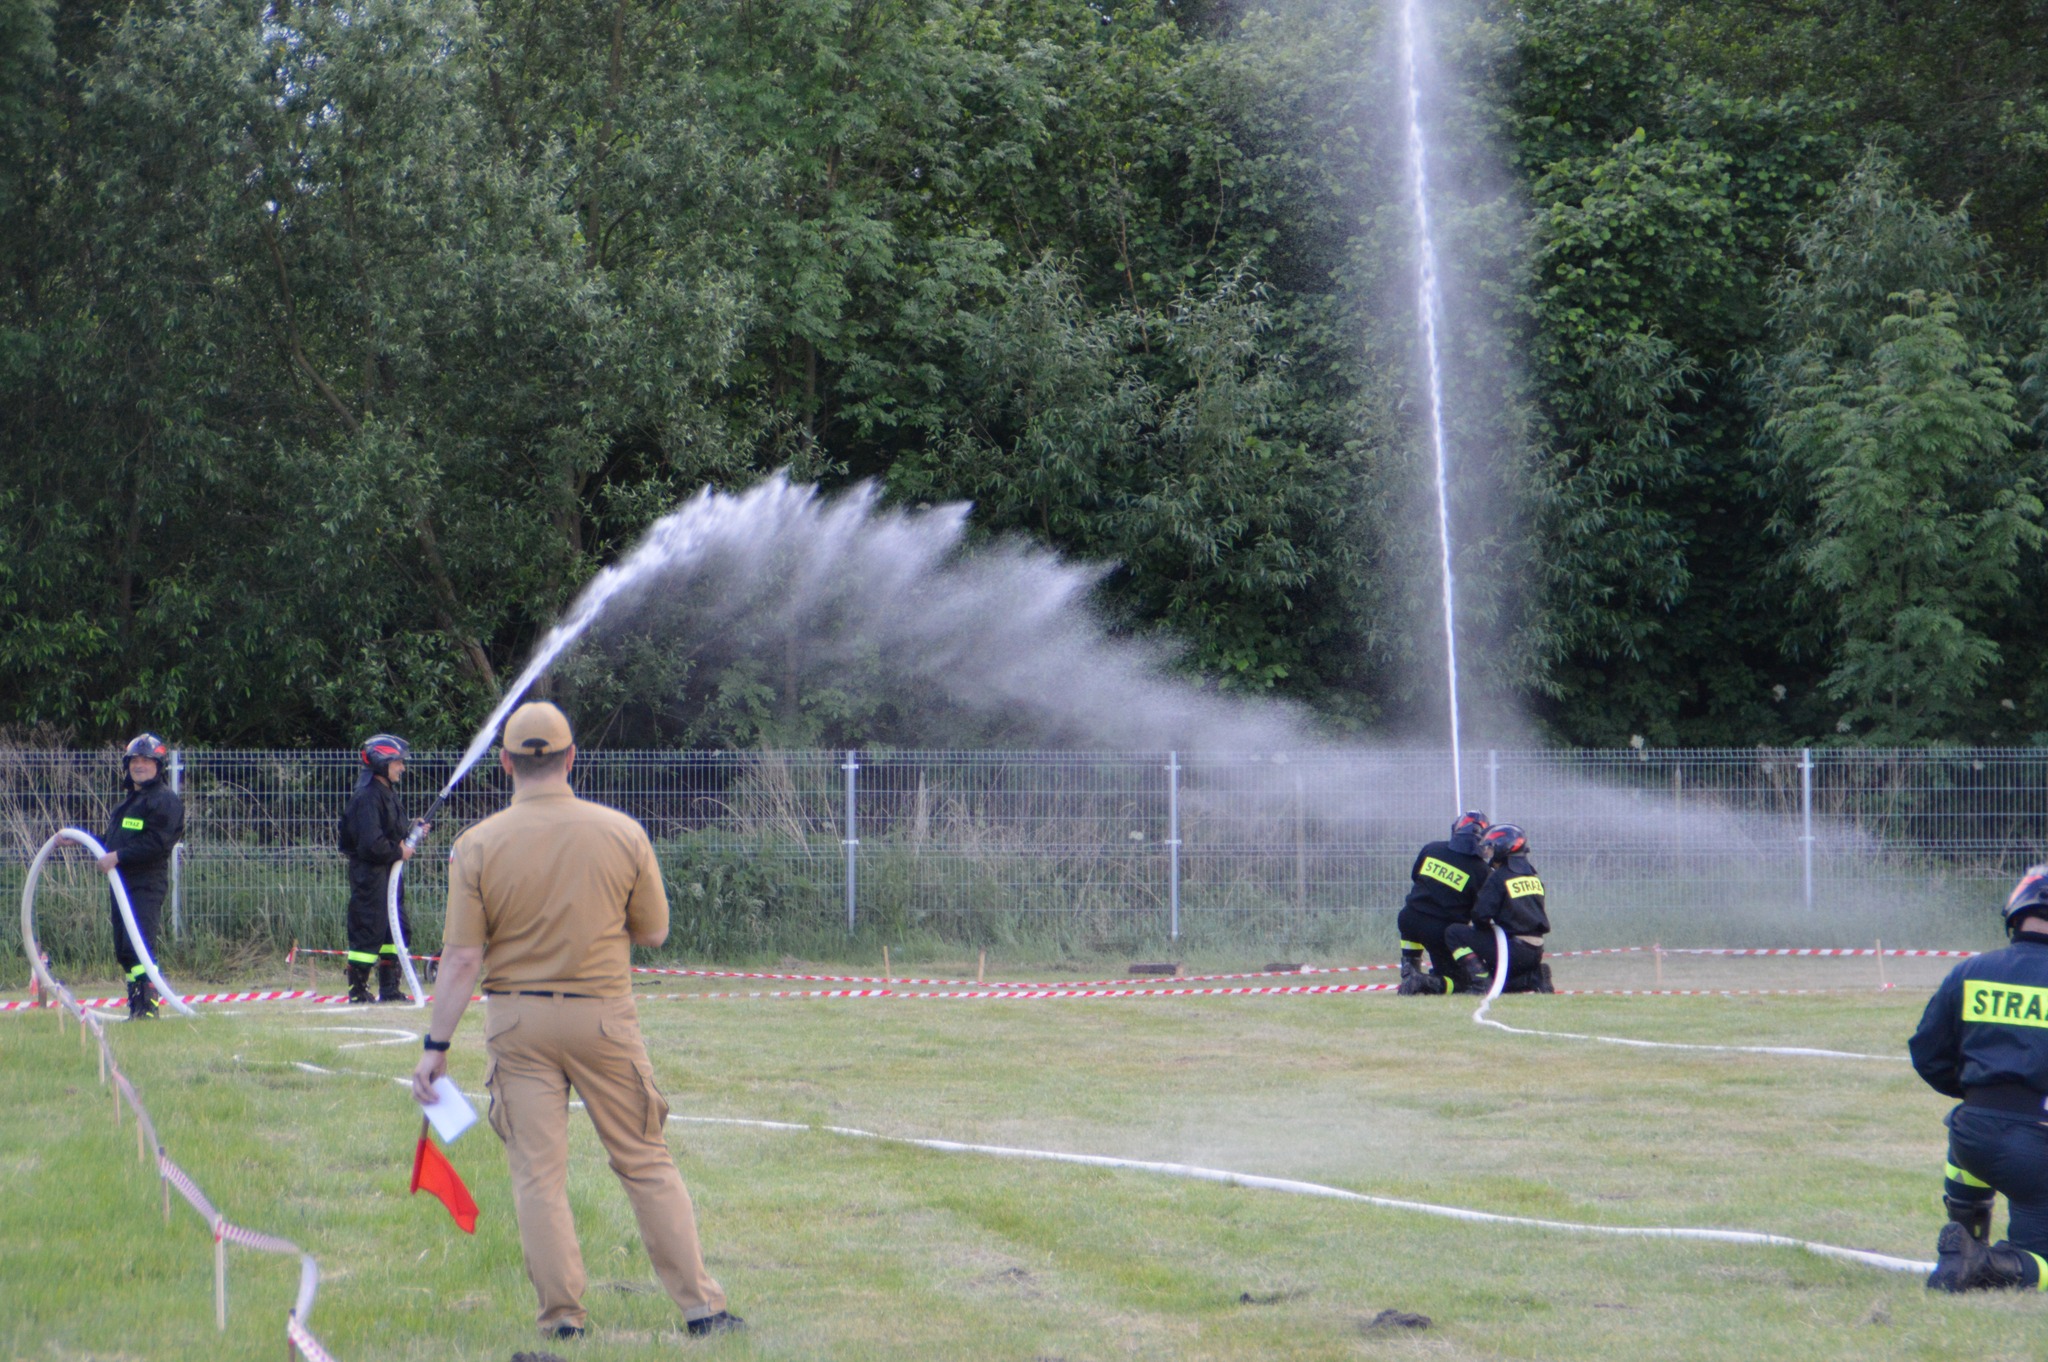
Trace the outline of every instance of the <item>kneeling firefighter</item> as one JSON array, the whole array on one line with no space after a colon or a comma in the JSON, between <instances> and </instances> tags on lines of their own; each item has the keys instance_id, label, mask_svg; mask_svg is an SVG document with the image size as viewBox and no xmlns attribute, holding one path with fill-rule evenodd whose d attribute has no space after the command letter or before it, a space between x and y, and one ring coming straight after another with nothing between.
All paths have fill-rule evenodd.
<instances>
[{"instance_id":1,"label":"kneeling firefighter","mask_svg":"<svg viewBox=\"0 0 2048 1362\"><path fill-rule=\"evenodd\" d=\"M106 852L97 863L100 870L120 877L144 948L154 958L162 906L168 892L171 852L182 837L184 818L182 802L162 779L162 764L169 752L163 739L146 732L129 742L122 756L122 799L112 810L103 840ZM124 924L110 887L110 909L117 960L125 972L130 1020L154 1019L158 1010L157 995Z\"/></svg>"},{"instance_id":2,"label":"kneeling firefighter","mask_svg":"<svg viewBox=\"0 0 2048 1362\"><path fill-rule=\"evenodd\" d=\"M1550 930L1542 882L1528 856L1528 838L1518 826L1504 823L1487 828L1481 841L1491 869L1474 902L1471 922L1452 925L1445 933L1455 965L1468 987L1481 993L1491 989L1493 970L1504 967L1508 975L1502 992L1554 992L1548 966L1542 962L1543 939ZM1498 961L1493 925L1497 922L1506 936L1509 958L1505 963Z\"/></svg>"},{"instance_id":3,"label":"kneeling firefighter","mask_svg":"<svg viewBox=\"0 0 2048 1362\"><path fill-rule=\"evenodd\" d=\"M350 1003L369 1003L368 980L372 965L377 969L379 1003L408 1001L401 987L396 943L392 940L387 903L391 866L412 857L415 849L406 843L408 828L395 787L404 775L409 746L402 738L381 733L367 740L361 750L362 771L339 824L339 847L348 860L350 894L347 911L347 975ZM405 916L401 881L400 925L410 940L409 919Z\"/></svg>"},{"instance_id":4,"label":"kneeling firefighter","mask_svg":"<svg viewBox=\"0 0 2048 1362\"><path fill-rule=\"evenodd\" d=\"M1968 959L1951 971L1932 997L1908 1046L1915 1070L1936 1091L1962 1101L1947 1116L1949 1135L1944 1200L1949 1218L1937 1239L1937 1265L1926 1286L1952 1292L1998 1288L2048 1288L2048 1108L2048 864L2029 867L2003 908L2010 946ZM1988 1243L1996 1193L2006 1194L2009 1208L2008 1240Z\"/></svg>"},{"instance_id":5,"label":"kneeling firefighter","mask_svg":"<svg viewBox=\"0 0 2048 1362\"><path fill-rule=\"evenodd\" d=\"M1399 994L1406 995L1440 995L1456 989L1451 948L1446 942L1446 932L1452 925L1469 922L1473 905L1488 872L1480 840L1488 826L1485 814L1468 810L1455 821L1448 840L1427 843L1418 854L1411 870L1412 885L1397 919L1401 950ZM1426 951L1433 969L1424 972L1420 964Z\"/></svg>"}]
</instances>

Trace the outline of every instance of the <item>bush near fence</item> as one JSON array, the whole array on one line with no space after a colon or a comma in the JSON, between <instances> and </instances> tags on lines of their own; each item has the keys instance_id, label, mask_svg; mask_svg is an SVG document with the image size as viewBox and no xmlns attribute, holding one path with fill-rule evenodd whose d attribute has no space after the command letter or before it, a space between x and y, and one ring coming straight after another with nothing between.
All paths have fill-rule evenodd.
<instances>
[{"instance_id":1,"label":"bush near fence","mask_svg":"<svg viewBox=\"0 0 2048 1362\"><path fill-rule=\"evenodd\" d=\"M651 830L674 910L669 956L710 959L845 955L885 943L944 951L987 947L1049 958L1147 950L1384 954L1416 846L1443 833L1453 801L1446 754L1430 752L1189 753L811 752L667 753L590 751L577 764L581 792L633 813ZM2039 750L1759 751L1475 752L1464 774L1464 800L1530 827L1562 942L1587 946L1660 937L1667 944L1852 944L1879 935L1902 944L1947 944L1980 930L2005 887L2048 841L2048 754ZM166 957L183 971L224 971L300 944L340 946L346 890L334 825L358 768L353 752L186 752L171 762L189 811L174 914L166 910ZM27 857L60 824L102 829L118 769L113 753L0 749L0 883L17 890ZM86 867L55 870L40 911L52 960L77 973L111 965L104 888ZM504 804L504 778L487 764L467 777L407 879L416 946L437 947L448 838ZM422 808L451 772L456 753L417 753L404 789L409 804ZM0 951L19 959L18 924L1 914ZM0 963L0 982L19 982L26 971Z\"/></svg>"}]
</instances>

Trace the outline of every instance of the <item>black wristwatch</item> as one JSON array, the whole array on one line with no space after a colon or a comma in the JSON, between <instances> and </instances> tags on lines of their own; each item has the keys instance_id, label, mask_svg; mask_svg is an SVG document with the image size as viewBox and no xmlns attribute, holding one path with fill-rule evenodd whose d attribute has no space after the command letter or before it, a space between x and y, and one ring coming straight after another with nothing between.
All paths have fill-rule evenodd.
<instances>
[{"instance_id":1,"label":"black wristwatch","mask_svg":"<svg viewBox=\"0 0 2048 1362\"><path fill-rule=\"evenodd\" d=\"M431 1035L423 1036L423 1047L425 1051L447 1052L450 1048L452 1041L435 1041Z\"/></svg>"}]
</instances>

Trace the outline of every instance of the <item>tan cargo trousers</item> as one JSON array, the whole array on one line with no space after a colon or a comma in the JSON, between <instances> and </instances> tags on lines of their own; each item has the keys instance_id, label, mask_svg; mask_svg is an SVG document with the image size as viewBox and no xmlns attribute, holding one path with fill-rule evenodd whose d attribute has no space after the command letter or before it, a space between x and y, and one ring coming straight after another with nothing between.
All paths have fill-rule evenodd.
<instances>
[{"instance_id":1,"label":"tan cargo trousers","mask_svg":"<svg viewBox=\"0 0 2048 1362\"><path fill-rule=\"evenodd\" d=\"M562 1324L584 1326L586 1274L566 1192L569 1089L581 1098L635 1213L655 1274L688 1321L711 1316L726 1308L725 1294L703 1265L692 1202L665 1141L668 1105L655 1085L632 997L583 999L500 994L486 997L485 1031L490 1122L507 1149L525 1267L539 1299L538 1327L546 1335Z\"/></svg>"}]
</instances>

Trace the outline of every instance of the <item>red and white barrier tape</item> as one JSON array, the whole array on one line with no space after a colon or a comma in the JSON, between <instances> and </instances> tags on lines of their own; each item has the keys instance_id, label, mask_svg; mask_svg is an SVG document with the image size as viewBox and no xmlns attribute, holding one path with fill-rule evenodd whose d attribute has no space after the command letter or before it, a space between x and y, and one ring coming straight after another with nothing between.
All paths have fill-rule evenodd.
<instances>
[{"instance_id":1,"label":"red and white barrier tape","mask_svg":"<svg viewBox=\"0 0 2048 1362\"><path fill-rule=\"evenodd\" d=\"M1023 1000L1062 998L1115 998L1157 996L1240 996L1282 994L1328 994L1393 992L1398 986L1390 983L1203 988L1041 989L988 987L949 991L878 989L737 991L638 995L651 1000L802 999L873 998Z\"/></svg>"},{"instance_id":2,"label":"red and white barrier tape","mask_svg":"<svg viewBox=\"0 0 2048 1362\"><path fill-rule=\"evenodd\" d=\"M892 985L1036 990L1043 989L1087 988L1150 984L1167 978L1185 982L1201 982L1395 970L1397 963L1359 965L1179 976L1164 975L1073 981L987 981L946 978L919 978L899 976L864 976L727 971L704 969L634 966L634 974L663 976L750 979L802 982L866 983Z\"/></svg>"},{"instance_id":3,"label":"red and white barrier tape","mask_svg":"<svg viewBox=\"0 0 2048 1362\"><path fill-rule=\"evenodd\" d=\"M287 1337L307 1362L337 1362L332 1354L328 1352L318 1339L307 1330L295 1313L287 1317Z\"/></svg>"},{"instance_id":4,"label":"red and white barrier tape","mask_svg":"<svg viewBox=\"0 0 2048 1362\"><path fill-rule=\"evenodd\" d=\"M209 1225L215 1238L215 1296L220 1328L226 1328L225 1257L221 1244L229 1240L257 1250L299 1257L301 1268L299 1289L287 1320L288 1345L313 1362L334 1362L331 1356L304 1324L317 1296L319 1269L313 1257L288 1241L228 1223L192 1179L169 1156L134 1085L120 1069L101 1017L91 1009L118 1001L111 999L82 1003L50 972L38 947L34 930L35 897L43 864L63 840L77 842L97 854L101 851L91 836L66 828L47 841L32 863L22 889L22 938L38 989L27 1003L0 1006L12 1011L51 1005L70 1013L97 1044L103 1079L112 1082L116 1098L115 1115L124 1101L134 1117L143 1149L154 1149L160 1175ZM111 880L117 904L151 981L177 1011L192 1015L185 1001L170 990L142 945L117 876ZM189 1001L240 1000L282 996L274 991L268 994L200 995Z\"/></svg>"},{"instance_id":5,"label":"red and white barrier tape","mask_svg":"<svg viewBox=\"0 0 2048 1362\"><path fill-rule=\"evenodd\" d=\"M1269 971L1051 982L983 982L963 979L738 971L636 965L633 973L660 977L863 984L878 987L819 990L720 991L697 994L642 994L656 999L819 998L920 997L976 999L1032 999L1163 996L1233 996L1253 994L1301 994L1393 991L1393 985L1297 985L1256 988L1189 988L1187 984L1386 971L1398 968L1395 964L1307 967L1298 971ZM1596 948L1545 954L1547 959L1630 953L1719 957L1828 957L1970 958L1979 951L1853 948L1665 948L1653 947ZM344 1003L346 997L303 988L186 995L178 1000L186 1005L297 1001L321 1005ZM1604 989L1558 991L1569 996L1752 996L1822 994L1844 990L1817 989ZM60 1005L57 1000L46 996L0 1002L0 1014ZM88 1009L121 1007L124 997L86 999L77 1005ZM346 953L296 946L296 953L338 955Z\"/></svg>"},{"instance_id":6,"label":"red and white barrier tape","mask_svg":"<svg viewBox=\"0 0 2048 1362\"><path fill-rule=\"evenodd\" d=\"M188 1004L228 1004L233 1003L300 1000L321 1003L345 1002L345 995L324 995L311 990L261 990L244 992L186 995L180 1000ZM32 1000L0 1001L0 1012L52 1007L62 1005L53 999ZM126 1007L126 997L108 997L79 1000L77 1006L88 1009Z\"/></svg>"}]
</instances>

